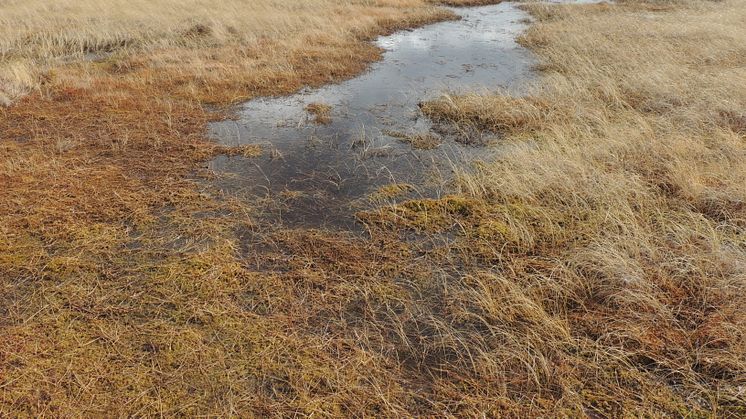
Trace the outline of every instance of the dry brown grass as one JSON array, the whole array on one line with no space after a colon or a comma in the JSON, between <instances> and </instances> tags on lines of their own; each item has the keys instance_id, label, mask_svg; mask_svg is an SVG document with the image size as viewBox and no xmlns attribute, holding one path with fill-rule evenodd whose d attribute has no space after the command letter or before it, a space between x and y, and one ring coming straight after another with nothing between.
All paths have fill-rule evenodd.
<instances>
[{"instance_id":1,"label":"dry brown grass","mask_svg":"<svg viewBox=\"0 0 746 419\"><path fill-rule=\"evenodd\" d=\"M0 373L0 416L304 415L333 416L409 416L419 414L470 416L743 416L746 316L744 225L744 9L742 1L530 8L540 21L523 40L544 58L543 88L527 99L471 96L431 105L430 112L445 121L505 132L514 147L500 159L461 173L459 194L438 200L411 201L363 214L372 237L264 225L253 219L253 204L220 197L209 184L189 178L214 153L254 155L259 149L225 150L203 140L205 122L216 117L199 104L281 92L354 74L379 53L363 40L397 27L445 16L419 1L311 1L305 2L252 2L246 12L221 4L211 20L186 23L184 12L161 26L139 14L127 25L148 29L103 61L60 64L72 39L120 39L113 28L83 37L91 22L37 10L61 7L89 17L94 7L80 2L0 2L0 15L33 32L47 24L57 42L40 46L4 26L3 64L18 59L34 70L5 77L10 96L31 92L0 112ZM231 21L251 14L259 29L244 29L237 41L218 37ZM415 187L402 186L380 190L385 200ZM285 17L260 28L261 16ZM117 28L116 18L101 27Z\"/></svg>"},{"instance_id":2,"label":"dry brown grass","mask_svg":"<svg viewBox=\"0 0 746 419\"><path fill-rule=\"evenodd\" d=\"M313 122L317 124L327 124L331 123L331 118L332 106L322 103L312 103L306 106L306 110L313 118Z\"/></svg>"},{"instance_id":3,"label":"dry brown grass","mask_svg":"<svg viewBox=\"0 0 746 419\"><path fill-rule=\"evenodd\" d=\"M293 312L272 312L272 307L295 308L308 281L302 265L292 271L297 280L250 266L242 255L238 232L255 230L247 204L221 200L189 178L204 160L217 153L256 155L257 148L224 149L203 140L205 123L221 114L207 113L200 103L228 104L253 95L285 93L304 85L316 85L356 74L380 54L366 40L379 33L452 16L448 13L417 0L278 2L110 2L102 8L100 2L1 2L3 24L0 82L5 108L0 108L0 279L0 416L43 416L267 413L368 411L387 404L384 398L359 401L396 384L382 375L367 384L370 355L351 349L349 367L336 355L337 341L298 326ZM285 297L256 306L252 289L260 296L269 290ZM313 242L313 236L298 235L295 246ZM354 257L361 245L339 254Z\"/></svg>"},{"instance_id":4,"label":"dry brown grass","mask_svg":"<svg viewBox=\"0 0 746 419\"><path fill-rule=\"evenodd\" d=\"M545 315L540 324L559 325L564 334L552 333L539 347L549 366L574 365L573 372L549 374L562 390L559 405L567 406L573 398L587 409L613 415L680 415L691 409L719 416L744 416L746 403L746 304L746 139L740 123L746 109L746 4L742 1L715 2L639 3L587 6L526 6L540 20L521 40L543 58L544 79L529 97L517 99L499 95L448 97L426 105L424 110L442 122L502 132L513 145L496 160L463 171L459 183L469 210L450 201L410 203L387 210L384 219L420 229L422 224L441 229L457 224L471 253L500 267L491 276L508 281L525 301L515 306ZM592 352L581 369L576 362Z\"/></svg>"},{"instance_id":5,"label":"dry brown grass","mask_svg":"<svg viewBox=\"0 0 746 419\"><path fill-rule=\"evenodd\" d=\"M414 133L410 134L396 131L384 130L383 133L388 136L395 138L405 143L410 144L413 149L428 150L438 148L441 144L441 139L437 136L429 132L423 133Z\"/></svg>"},{"instance_id":6,"label":"dry brown grass","mask_svg":"<svg viewBox=\"0 0 746 419\"><path fill-rule=\"evenodd\" d=\"M7 103L29 93L39 91L60 77L79 87L85 87L101 73L131 73L130 77L183 96L218 103L232 102L258 94L281 94L305 85L325 83L360 72L379 53L371 45L359 41L391 30L446 18L453 15L422 0L313 0L297 1L263 0L259 1L233 0L217 2L194 0L125 1L121 0L91 1L65 0L50 2L42 0L0 2L0 101ZM60 71L49 75L48 71L63 64L85 62L83 74Z\"/></svg>"}]
</instances>

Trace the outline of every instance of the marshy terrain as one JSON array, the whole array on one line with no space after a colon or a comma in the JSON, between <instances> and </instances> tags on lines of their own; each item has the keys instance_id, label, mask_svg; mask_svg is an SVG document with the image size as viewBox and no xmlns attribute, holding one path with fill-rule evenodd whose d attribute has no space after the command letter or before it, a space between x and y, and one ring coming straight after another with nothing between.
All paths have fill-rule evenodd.
<instances>
[{"instance_id":1,"label":"marshy terrain","mask_svg":"<svg viewBox=\"0 0 746 419\"><path fill-rule=\"evenodd\" d=\"M0 0L0 416L395 416L744 417L746 408L746 0L617 1L612 4L495 3L490 1L360 0L253 1L141 0L72 1ZM485 67L444 55L442 81L416 77L406 84L423 97L355 89L388 68L406 78L414 64L398 65L396 39L420 40L436 50L451 41L431 32L436 27L480 27L487 54ZM274 111L291 118L271 125ZM500 13L512 16L497 29ZM463 82L482 73L480 83ZM364 102L378 92L384 99Z\"/></svg>"},{"instance_id":2,"label":"marshy terrain","mask_svg":"<svg viewBox=\"0 0 746 419\"><path fill-rule=\"evenodd\" d=\"M528 15L510 2L487 6L449 9L458 18L378 38L374 43L384 50L384 55L363 74L346 81L317 88L304 89L293 95L255 99L238 106L235 118L211 122L207 133L224 147L262 147L268 151L262 156L222 155L210 161L209 168L220 177L215 180L223 193L246 200L264 199L262 215L274 224L311 227L342 227L348 230L363 227L356 218L356 211L390 201L376 190L396 185L410 185L392 198L437 196L448 192L452 168L486 156L484 147L472 147L499 138L494 134L472 131L470 136L458 129L447 136L420 111L422 103L436 98L444 92L467 93L502 87L517 92L531 76L531 66L537 62L528 51L517 44L516 39L524 29Z\"/></svg>"}]
</instances>

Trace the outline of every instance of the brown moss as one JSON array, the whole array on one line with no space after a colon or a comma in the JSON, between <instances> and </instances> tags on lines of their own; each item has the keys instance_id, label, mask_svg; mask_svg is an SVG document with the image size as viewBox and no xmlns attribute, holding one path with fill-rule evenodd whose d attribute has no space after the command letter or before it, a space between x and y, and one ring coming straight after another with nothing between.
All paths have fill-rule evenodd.
<instances>
[{"instance_id":1,"label":"brown moss","mask_svg":"<svg viewBox=\"0 0 746 419\"><path fill-rule=\"evenodd\" d=\"M393 183L395 184L390 184L379 187L376 191L369 196L370 200L374 202L385 201L400 197L416 189L413 185L401 183Z\"/></svg>"}]
</instances>

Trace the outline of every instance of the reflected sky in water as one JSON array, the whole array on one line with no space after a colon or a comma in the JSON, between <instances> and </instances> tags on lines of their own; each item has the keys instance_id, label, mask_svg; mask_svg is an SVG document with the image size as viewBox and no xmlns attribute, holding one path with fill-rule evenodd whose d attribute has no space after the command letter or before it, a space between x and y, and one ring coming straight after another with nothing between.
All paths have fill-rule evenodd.
<instances>
[{"instance_id":1,"label":"reflected sky in water","mask_svg":"<svg viewBox=\"0 0 746 419\"><path fill-rule=\"evenodd\" d=\"M218 183L228 193L271 197L290 192L305 198L284 208L281 221L305 226L340 225L348 226L353 223L350 206L380 185L395 182L408 182L424 185L435 170L442 180L450 162L465 154L486 153L486 149L458 145L448 141L435 150L413 150L409 145L386 135L387 132L420 133L430 130L430 122L420 114L417 103L449 92L458 93L503 89L518 91L522 82L531 78L530 68L536 63L531 53L517 44L515 39L525 28L526 14L510 3L471 8L453 8L462 20L438 23L414 30L400 32L378 39L376 44L385 50L383 59L357 78L318 89L308 89L291 96L251 100L240 107L237 121L223 121L211 124L209 134L225 145L262 144L273 151L258 159L221 156L210 163L210 169L233 175ZM323 103L332 107L331 124L315 125L305 108L310 103Z\"/></svg>"}]
</instances>

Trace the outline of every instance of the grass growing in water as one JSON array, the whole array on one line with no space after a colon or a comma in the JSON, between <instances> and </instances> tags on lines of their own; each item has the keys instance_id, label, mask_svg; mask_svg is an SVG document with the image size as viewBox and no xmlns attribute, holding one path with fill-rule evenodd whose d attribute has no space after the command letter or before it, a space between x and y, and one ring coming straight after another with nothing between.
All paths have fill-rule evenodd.
<instances>
[{"instance_id":1,"label":"grass growing in water","mask_svg":"<svg viewBox=\"0 0 746 419\"><path fill-rule=\"evenodd\" d=\"M394 131L386 130L382 133L393 138L396 138L403 142L410 144L413 149L426 150L435 149L441 145L441 139L432 133L420 133L410 134Z\"/></svg>"},{"instance_id":2,"label":"grass growing in water","mask_svg":"<svg viewBox=\"0 0 746 419\"><path fill-rule=\"evenodd\" d=\"M323 124L325 125L331 123L331 115L332 107L329 105L321 103L310 103L306 108L307 112L313 116L313 122L317 124Z\"/></svg>"}]
</instances>

